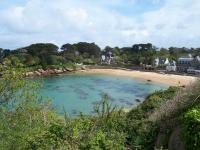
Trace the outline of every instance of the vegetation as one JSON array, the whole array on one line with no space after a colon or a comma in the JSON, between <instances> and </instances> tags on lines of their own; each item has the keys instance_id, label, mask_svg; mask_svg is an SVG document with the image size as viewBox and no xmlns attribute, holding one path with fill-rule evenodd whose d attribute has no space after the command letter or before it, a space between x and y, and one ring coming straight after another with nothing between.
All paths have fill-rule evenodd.
<instances>
[{"instance_id":1,"label":"vegetation","mask_svg":"<svg viewBox=\"0 0 200 150\"><path fill-rule=\"evenodd\" d=\"M183 114L183 122L184 122L182 134L183 134L183 138L184 138L186 143L187 149L194 150L196 150L200 148L200 105L198 105L193 108L189 110Z\"/></svg>"},{"instance_id":2,"label":"vegetation","mask_svg":"<svg viewBox=\"0 0 200 150\"><path fill-rule=\"evenodd\" d=\"M100 64L102 55L107 56L111 55L115 57L113 64L124 66L137 65L143 64L152 65L155 58L159 57L164 58L168 58L171 60L177 60L178 57L185 55L191 54L194 56L200 55L199 48L193 49L195 48L181 48L171 47L168 49L163 48L159 49L154 46L150 43L144 44L136 44L130 47L121 47L123 48L116 47L112 48L112 47L107 46L103 49L94 43L80 42L79 43L71 44L68 43L61 46L60 51L58 46L54 44L50 43L41 43L33 44L29 46L12 50L4 49L0 48L0 63L5 65L10 64L14 67L22 68L31 67L35 67L40 66L45 69L52 65L61 65L71 63L82 63L88 65Z\"/></svg>"},{"instance_id":3,"label":"vegetation","mask_svg":"<svg viewBox=\"0 0 200 150\"><path fill-rule=\"evenodd\" d=\"M0 81L0 92L1 96L0 101L0 148L4 150L14 149L18 150L29 149L78 149L85 150L92 149L100 150L98 149L108 150L112 149L121 150L126 149L151 150L155 148L169 148L171 144L170 142L170 138L176 128L180 128L181 141L185 143L187 149L198 149L200 145L200 132L199 123L200 117L199 108L199 91L200 83L198 82L185 89L172 87L166 90L158 91L148 96L144 102L132 110L128 113L123 112L122 110L110 105L108 96L102 97L102 101L94 107L95 116L88 116L81 114L75 118L69 118L66 113L62 116L58 115L55 110L52 109L50 101L36 94L37 91L41 86L36 83L25 80L20 72L24 70L8 69L6 73L5 73ZM177 102L183 102L181 103L177 104Z\"/></svg>"}]
</instances>

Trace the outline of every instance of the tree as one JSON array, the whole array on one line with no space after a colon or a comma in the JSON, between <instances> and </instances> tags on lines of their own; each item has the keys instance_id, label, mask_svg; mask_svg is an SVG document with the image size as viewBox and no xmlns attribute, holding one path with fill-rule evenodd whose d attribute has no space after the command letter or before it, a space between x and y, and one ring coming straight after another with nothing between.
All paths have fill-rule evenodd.
<instances>
[{"instance_id":1,"label":"tree","mask_svg":"<svg viewBox=\"0 0 200 150\"><path fill-rule=\"evenodd\" d=\"M4 54L3 55L3 50L4 49L0 48L0 64L3 60Z\"/></svg>"},{"instance_id":2,"label":"tree","mask_svg":"<svg viewBox=\"0 0 200 150\"><path fill-rule=\"evenodd\" d=\"M8 49L4 49L0 48L0 63L2 63L4 58L8 56L9 56L10 52L10 50Z\"/></svg>"},{"instance_id":3,"label":"tree","mask_svg":"<svg viewBox=\"0 0 200 150\"><path fill-rule=\"evenodd\" d=\"M38 57L40 60L40 64L44 67L53 63L52 62L50 59L51 59L51 55L58 55L58 48L59 50L58 46L55 45L50 43L39 43L37 44L33 44L29 46L24 48L25 49L27 50L27 53L35 57Z\"/></svg>"},{"instance_id":4,"label":"tree","mask_svg":"<svg viewBox=\"0 0 200 150\"><path fill-rule=\"evenodd\" d=\"M68 61L69 60L73 62L94 62L97 63L100 57L101 50L99 46L94 43L80 42L79 43L73 44L65 44L60 48L64 51L61 52L61 56L65 57ZM89 61L88 60L88 59L92 59Z\"/></svg>"},{"instance_id":5,"label":"tree","mask_svg":"<svg viewBox=\"0 0 200 150\"><path fill-rule=\"evenodd\" d=\"M92 56L99 57L100 56L100 52L101 50L99 46L94 43L80 42L76 44L75 45L76 49L77 47L77 52L78 50L81 54L86 53L90 54L88 55L90 56L94 55Z\"/></svg>"},{"instance_id":6,"label":"tree","mask_svg":"<svg viewBox=\"0 0 200 150\"><path fill-rule=\"evenodd\" d=\"M62 47L61 45L61 50L65 51L66 52L73 52L77 50L76 46L68 43L66 45L65 43Z\"/></svg>"}]
</instances>

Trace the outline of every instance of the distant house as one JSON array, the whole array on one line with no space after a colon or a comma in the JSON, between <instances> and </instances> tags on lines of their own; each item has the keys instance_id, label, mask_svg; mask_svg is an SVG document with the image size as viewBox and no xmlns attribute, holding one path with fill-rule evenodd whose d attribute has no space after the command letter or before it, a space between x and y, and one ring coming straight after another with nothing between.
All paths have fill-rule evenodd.
<instances>
[{"instance_id":1,"label":"distant house","mask_svg":"<svg viewBox=\"0 0 200 150\"><path fill-rule=\"evenodd\" d=\"M162 66L166 66L170 64L170 63L168 58L160 57L161 58L156 58L154 61L153 65L156 67Z\"/></svg>"},{"instance_id":2,"label":"distant house","mask_svg":"<svg viewBox=\"0 0 200 150\"><path fill-rule=\"evenodd\" d=\"M110 51L106 53L101 55L101 64L111 64L115 62L115 58L112 52L110 52Z\"/></svg>"},{"instance_id":3,"label":"distant house","mask_svg":"<svg viewBox=\"0 0 200 150\"><path fill-rule=\"evenodd\" d=\"M177 71L179 72L183 72L195 74L196 71L198 73L200 69L200 57L198 56L194 57L190 56L188 57L180 57L177 62Z\"/></svg>"},{"instance_id":4,"label":"distant house","mask_svg":"<svg viewBox=\"0 0 200 150\"><path fill-rule=\"evenodd\" d=\"M177 69L176 63L173 59L173 61L170 61L168 65L166 67L166 71L171 72L175 72Z\"/></svg>"},{"instance_id":5,"label":"distant house","mask_svg":"<svg viewBox=\"0 0 200 150\"><path fill-rule=\"evenodd\" d=\"M182 57L178 59L177 64L177 71L180 72L187 72L187 69L191 68L190 69L192 68L192 62L194 58L190 57Z\"/></svg>"}]
</instances>

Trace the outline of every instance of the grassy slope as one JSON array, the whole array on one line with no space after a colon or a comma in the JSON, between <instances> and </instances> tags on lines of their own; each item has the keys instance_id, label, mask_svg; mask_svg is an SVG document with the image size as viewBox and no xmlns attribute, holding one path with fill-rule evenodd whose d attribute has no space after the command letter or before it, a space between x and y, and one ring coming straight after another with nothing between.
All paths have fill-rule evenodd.
<instances>
[{"instance_id":1,"label":"grassy slope","mask_svg":"<svg viewBox=\"0 0 200 150\"><path fill-rule=\"evenodd\" d=\"M136 108L131 111L127 116L128 123L127 127L129 134L128 143L134 150L135 148L142 149L154 149L154 147L162 148L161 147L172 149L198 149L200 146L200 120L199 103L200 85L199 81L194 84L187 87L178 89L179 88L172 87L164 91L160 91L148 96L146 100L140 105Z\"/></svg>"}]
</instances>

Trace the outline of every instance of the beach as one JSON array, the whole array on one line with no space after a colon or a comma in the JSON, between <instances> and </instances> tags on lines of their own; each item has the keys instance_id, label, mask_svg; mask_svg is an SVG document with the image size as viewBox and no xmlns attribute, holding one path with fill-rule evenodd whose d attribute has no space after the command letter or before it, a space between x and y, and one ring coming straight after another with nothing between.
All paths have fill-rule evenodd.
<instances>
[{"instance_id":1,"label":"beach","mask_svg":"<svg viewBox=\"0 0 200 150\"><path fill-rule=\"evenodd\" d=\"M168 85L171 86L184 86L188 85L197 80L197 77L189 76L180 75L168 74L160 73L150 72L146 72L133 70L125 69L127 70L119 69L85 69L87 70L78 71L85 74L102 74L113 75L120 76L131 77L144 80L155 82Z\"/></svg>"}]
</instances>

